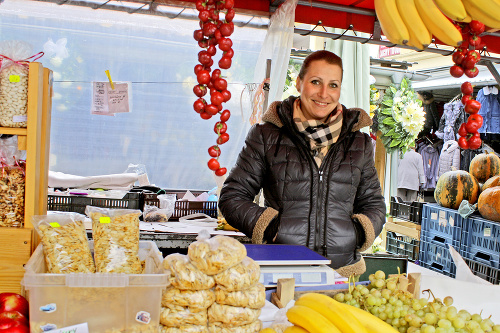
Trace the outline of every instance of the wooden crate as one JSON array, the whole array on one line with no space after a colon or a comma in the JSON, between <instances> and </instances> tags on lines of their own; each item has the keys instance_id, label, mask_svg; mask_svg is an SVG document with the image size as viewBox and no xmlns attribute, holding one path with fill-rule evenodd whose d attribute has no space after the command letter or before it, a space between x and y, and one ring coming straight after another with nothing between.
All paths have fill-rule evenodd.
<instances>
[{"instance_id":1,"label":"wooden crate","mask_svg":"<svg viewBox=\"0 0 500 333\"><path fill-rule=\"evenodd\" d=\"M384 228L388 231L392 231L402 235L408 236L418 240L420 240L421 225L411 222L405 221L390 217L388 217Z\"/></svg>"},{"instance_id":2,"label":"wooden crate","mask_svg":"<svg viewBox=\"0 0 500 333\"><path fill-rule=\"evenodd\" d=\"M22 293L21 281L24 275L24 264L26 264L31 255L32 245L33 229L25 228L9 228L5 227L0 229L0 292L11 292Z\"/></svg>"}]
</instances>

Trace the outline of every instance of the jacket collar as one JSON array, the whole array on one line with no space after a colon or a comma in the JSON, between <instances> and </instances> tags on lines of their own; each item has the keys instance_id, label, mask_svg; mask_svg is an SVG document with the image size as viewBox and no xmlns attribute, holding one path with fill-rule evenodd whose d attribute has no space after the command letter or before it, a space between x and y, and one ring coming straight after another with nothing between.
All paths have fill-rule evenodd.
<instances>
[{"instance_id":1,"label":"jacket collar","mask_svg":"<svg viewBox=\"0 0 500 333\"><path fill-rule=\"evenodd\" d=\"M263 115L262 122L269 122L280 128L284 126L282 118L283 116L285 121L293 121L292 117L293 109L293 103L298 97L291 96L283 101L276 101L272 103ZM347 109L342 104L344 121L347 128L351 127L351 132L357 131L364 127L372 125L372 120L366 112L360 108L355 108Z\"/></svg>"}]
</instances>

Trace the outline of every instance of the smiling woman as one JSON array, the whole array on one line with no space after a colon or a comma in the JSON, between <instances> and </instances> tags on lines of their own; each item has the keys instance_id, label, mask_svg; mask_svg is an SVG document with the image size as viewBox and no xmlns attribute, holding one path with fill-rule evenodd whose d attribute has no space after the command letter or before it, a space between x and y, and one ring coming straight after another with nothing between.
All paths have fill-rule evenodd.
<instances>
[{"instance_id":1,"label":"smiling woman","mask_svg":"<svg viewBox=\"0 0 500 333\"><path fill-rule=\"evenodd\" d=\"M370 247L385 222L385 205L374 164L372 143L368 134L362 133L360 129L371 124L371 119L364 110L357 108L348 109L339 103L342 79L342 62L338 56L328 51L316 51L307 56L297 79L297 89L301 96L291 96L283 101L274 101L262 117L263 123L254 125L249 132L243 148L221 191L219 207L227 222L250 237L254 243L270 243L295 244L307 246L331 260L331 266L339 273L345 276L362 274L366 268L360 252ZM265 199L265 207L254 204L254 197L262 188Z\"/></svg>"},{"instance_id":2,"label":"smiling woman","mask_svg":"<svg viewBox=\"0 0 500 333\"><path fill-rule=\"evenodd\" d=\"M213 173L206 168L206 151L213 140L213 123L204 122L191 108L195 99L193 88L196 79L193 69L197 62L198 46L193 37L193 31L199 28L198 22L191 20L99 9L34 1L18 0L4 2L0 7L2 40L22 40L30 43L36 51L45 51L45 56L38 60L53 71L53 88L50 159L50 170L83 176L123 173L130 163L146 165L150 182L162 188L181 189L209 189L215 186ZM240 96L245 84L253 81L253 70L266 33L266 21L258 18L253 19L251 25L236 28L233 36L235 55L231 69L222 71L234 96ZM118 113L113 116L94 115L90 113L93 81L107 81L105 70L110 71L113 81L130 82L131 113ZM233 112L230 120L231 140L227 142L220 160L223 165L233 165L250 125L243 120L238 98L232 98L226 107ZM234 19L238 25L242 18L237 15Z\"/></svg>"}]
</instances>

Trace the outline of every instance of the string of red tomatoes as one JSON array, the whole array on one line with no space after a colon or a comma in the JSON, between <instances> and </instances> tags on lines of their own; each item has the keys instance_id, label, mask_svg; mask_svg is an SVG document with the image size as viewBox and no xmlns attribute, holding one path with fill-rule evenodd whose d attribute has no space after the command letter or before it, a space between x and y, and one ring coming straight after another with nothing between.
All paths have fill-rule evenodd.
<instances>
[{"instance_id":1,"label":"string of red tomatoes","mask_svg":"<svg viewBox=\"0 0 500 333\"><path fill-rule=\"evenodd\" d=\"M474 150L480 148L482 143L478 130L483 126L483 117L478 114L482 104L478 101L472 98L473 90L473 85L467 81L461 85L461 91L463 95L461 102L464 104L464 111L469 114L466 122L462 123L458 131L459 136L458 143L461 149L470 149Z\"/></svg>"},{"instance_id":2,"label":"string of red tomatoes","mask_svg":"<svg viewBox=\"0 0 500 333\"><path fill-rule=\"evenodd\" d=\"M198 84L194 86L193 91L198 98L193 105L194 110L199 114L201 118L207 120L218 114L220 115L220 120L215 123L214 130L217 136L216 143L207 150L211 158L207 164L209 169L215 172L216 176L223 176L227 171L226 167L221 167L218 159L221 153L220 146L229 140L226 123L229 119L231 114L228 109L224 109L223 104L230 100L231 94L227 87L227 81L222 75L221 69L230 69L234 54L232 41L229 37L234 31L233 19L235 14L234 8L234 0L196 0L196 7L198 14L200 29L195 30L193 36L203 50L198 53L198 63L194 69ZM214 63L213 57L217 54L217 45L222 54L218 64L219 68L211 69ZM210 92L209 102L203 97Z\"/></svg>"}]
</instances>

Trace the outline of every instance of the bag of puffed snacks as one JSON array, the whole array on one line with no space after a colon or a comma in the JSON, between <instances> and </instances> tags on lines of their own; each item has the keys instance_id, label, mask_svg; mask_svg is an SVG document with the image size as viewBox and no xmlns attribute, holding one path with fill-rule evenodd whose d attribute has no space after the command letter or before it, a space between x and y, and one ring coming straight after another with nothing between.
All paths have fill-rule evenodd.
<instances>
[{"instance_id":1,"label":"bag of puffed snacks","mask_svg":"<svg viewBox=\"0 0 500 333\"><path fill-rule=\"evenodd\" d=\"M94 241L94 258L97 272L104 273L114 273L141 274L143 270L141 262L138 255L139 249L139 217L141 214L141 210L100 208L100 207L87 206L85 213L92 219L92 233Z\"/></svg>"},{"instance_id":2,"label":"bag of puffed snacks","mask_svg":"<svg viewBox=\"0 0 500 333\"><path fill-rule=\"evenodd\" d=\"M36 215L32 217L33 225L40 237L42 245L47 269L47 273L65 274L68 273L94 273L96 270L88 242L87 235L84 224L85 216L77 213L67 212L58 212L45 215Z\"/></svg>"}]
</instances>

